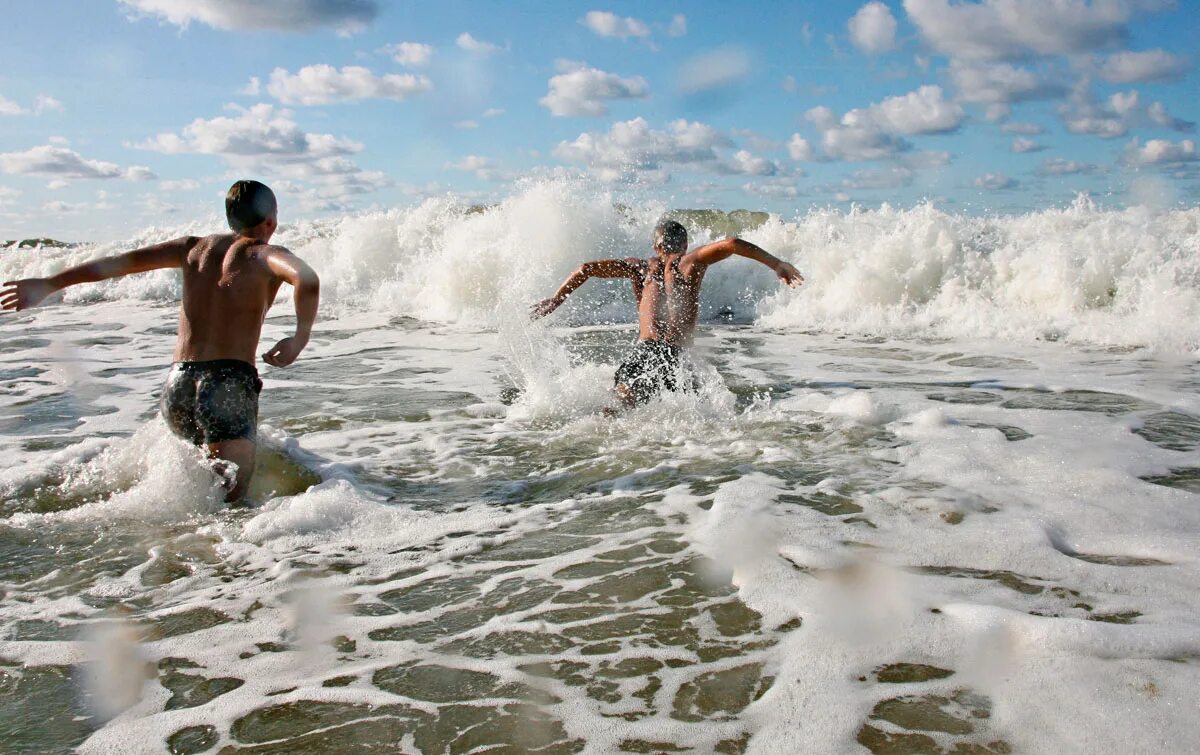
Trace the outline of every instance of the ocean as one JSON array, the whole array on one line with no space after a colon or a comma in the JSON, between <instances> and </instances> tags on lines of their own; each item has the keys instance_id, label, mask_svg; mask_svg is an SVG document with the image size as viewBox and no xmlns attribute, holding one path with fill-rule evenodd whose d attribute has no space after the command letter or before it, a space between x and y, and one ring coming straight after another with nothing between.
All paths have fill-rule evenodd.
<instances>
[{"instance_id":1,"label":"ocean","mask_svg":"<svg viewBox=\"0 0 1200 755\"><path fill-rule=\"evenodd\" d=\"M289 369L263 368L259 473L248 507L228 508L203 459L162 425L155 401L173 348L179 280L168 270L69 290L61 302L0 318L0 744L6 751L111 753L536 752L904 753L1189 752L1200 738L1200 209L1107 209L1087 201L1021 215L973 217L930 206L772 215L685 213L695 244L732 230L800 268L808 283L790 291L755 263L735 258L709 271L692 365L700 387L610 419L603 414L614 369L636 336L629 282L592 280L551 318L530 322L527 311L584 259L648 254L651 229L666 205L628 202L589 185L545 180L521 183L505 201L479 209L448 196L408 207L283 226L275 239L307 260L323 278L321 317L310 346ZM95 256L211 227L154 228L118 243L0 251L2 279L48 274ZM265 326L264 344L291 333L290 290L284 290Z\"/></svg>"}]
</instances>

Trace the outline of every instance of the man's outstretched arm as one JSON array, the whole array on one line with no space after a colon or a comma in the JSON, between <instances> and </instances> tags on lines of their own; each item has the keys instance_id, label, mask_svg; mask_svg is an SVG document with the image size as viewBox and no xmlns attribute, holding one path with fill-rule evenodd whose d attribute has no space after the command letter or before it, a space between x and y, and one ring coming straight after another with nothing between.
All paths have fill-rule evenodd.
<instances>
[{"instance_id":1,"label":"man's outstretched arm","mask_svg":"<svg viewBox=\"0 0 1200 755\"><path fill-rule=\"evenodd\" d=\"M642 273L636 259L610 259L586 262L570 275L559 288L555 295L532 306L531 316L536 319L551 314L574 291L591 277L610 278L628 278L638 281Z\"/></svg>"},{"instance_id":2,"label":"man's outstretched arm","mask_svg":"<svg viewBox=\"0 0 1200 755\"><path fill-rule=\"evenodd\" d=\"M684 258L698 264L710 265L736 255L752 259L772 269L782 282L791 287L796 287L803 283L803 277L794 266L777 258L756 245L738 238L731 237L698 248L688 253Z\"/></svg>"},{"instance_id":3,"label":"man's outstretched arm","mask_svg":"<svg viewBox=\"0 0 1200 755\"><path fill-rule=\"evenodd\" d=\"M7 311L20 311L37 305L48 296L58 291L77 284L94 282L162 268L182 267L188 254L198 241L196 237L187 236L114 256L103 258L69 268L50 278L34 278L5 282L0 293L0 306Z\"/></svg>"},{"instance_id":4,"label":"man's outstretched arm","mask_svg":"<svg viewBox=\"0 0 1200 755\"><path fill-rule=\"evenodd\" d=\"M273 274L294 288L294 302L297 321L295 335L281 340L271 349L262 355L264 361L273 366L284 367L293 363L308 342L316 316L319 301L320 283L317 274L301 259L285 249L275 248L267 256L266 261Z\"/></svg>"}]
</instances>

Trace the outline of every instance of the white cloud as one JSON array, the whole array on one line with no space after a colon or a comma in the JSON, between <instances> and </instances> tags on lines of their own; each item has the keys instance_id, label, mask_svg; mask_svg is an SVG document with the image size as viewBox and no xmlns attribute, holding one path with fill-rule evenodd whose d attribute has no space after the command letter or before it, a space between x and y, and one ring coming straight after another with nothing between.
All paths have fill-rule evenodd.
<instances>
[{"instance_id":1,"label":"white cloud","mask_svg":"<svg viewBox=\"0 0 1200 755\"><path fill-rule=\"evenodd\" d=\"M429 64L435 49L431 45L413 42L402 42L400 43L386 46L382 49L386 54L390 55L395 62L407 67L423 67Z\"/></svg>"},{"instance_id":2,"label":"white cloud","mask_svg":"<svg viewBox=\"0 0 1200 755\"><path fill-rule=\"evenodd\" d=\"M463 130L479 129L479 125L478 121L468 119L455 122L453 126L458 129Z\"/></svg>"},{"instance_id":3,"label":"white cloud","mask_svg":"<svg viewBox=\"0 0 1200 755\"><path fill-rule=\"evenodd\" d=\"M881 159L910 149L911 145L904 140L887 133L865 116L865 111L859 110L848 113L840 121L832 110L822 105L806 111L805 116L821 133L821 146L826 159L856 161Z\"/></svg>"},{"instance_id":4,"label":"white cloud","mask_svg":"<svg viewBox=\"0 0 1200 755\"><path fill-rule=\"evenodd\" d=\"M778 178L761 179L746 183L741 186L742 191L748 194L768 198L797 198L801 193L793 177L780 177Z\"/></svg>"},{"instance_id":5,"label":"white cloud","mask_svg":"<svg viewBox=\"0 0 1200 755\"><path fill-rule=\"evenodd\" d=\"M501 171L493 160L479 155L467 155L457 162L453 163L448 163L444 166L449 169L472 173L478 178L488 181L503 180L509 175Z\"/></svg>"},{"instance_id":6,"label":"white cloud","mask_svg":"<svg viewBox=\"0 0 1200 755\"><path fill-rule=\"evenodd\" d=\"M503 109L495 108L489 108L483 112L482 117L487 118L492 118L497 117L504 114L505 111Z\"/></svg>"},{"instance_id":7,"label":"white cloud","mask_svg":"<svg viewBox=\"0 0 1200 755\"><path fill-rule=\"evenodd\" d=\"M328 134L305 132L295 121L292 111L276 109L273 105L261 103L248 108L232 105L226 106L234 115L195 120L178 133L170 132L161 133L136 147L171 154L200 154L216 156L240 173L258 173L280 181L280 188L296 196L305 210L316 211L349 209L346 200L351 195L368 193L393 183L382 172L362 170L349 156L362 150L362 144Z\"/></svg>"},{"instance_id":8,"label":"white cloud","mask_svg":"<svg viewBox=\"0 0 1200 755\"><path fill-rule=\"evenodd\" d=\"M1014 189L1019 185L1017 181L1003 174L992 173L988 173L978 177L974 181L975 187L989 191L996 191Z\"/></svg>"},{"instance_id":9,"label":"white cloud","mask_svg":"<svg viewBox=\"0 0 1200 755\"><path fill-rule=\"evenodd\" d=\"M177 26L185 27L195 21L220 29L235 30L262 29L284 31L307 31L323 27L331 27L345 34L363 30L375 19L380 6L374 0L254 0L118 0L133 15L157 17Z\"/></svg>"},{"instance_id":10,"label":"white cloud","mask_svg":"<svg viewBox=\"0 0 1200 755\"><path fill-rule=\"evenodd\" d=\"M880 168L857 170L839 184L842 189L855 190L872 190L897 188L912 184L915 173L911 168L903 165L896 164Z\"/></svg>"},{"instance_id":11,"label":"white cloud","mask_svg":"<svg viewBox=\"0 0 1200 755\"><path fill-rule=\"evenodd\" d=\"M1107 56L1099 63L1097 71L1100 78L1112 83L1123 84L1137 82L1167 81L1180 77L1188 68L1188 61L1185 57L1172 54L1161 49L1154 49L1140 52L1124 51Z\"/></svg>"},{"instance_id":12,"label":"white cloud","mask_svg":"<svg viewBox=\"0 0 1200 755\"><path fill-rule=\"evenodd\" d=\"M21 106L15 102L0 95L0 115L22 115L28 112Z\"/></svg>"},{"instance_id":13,"label":"white cloud","mask_svg":"<svg viewBox=\"0 0 1200 755\"><path fill-rule=\"evenodd\" d=\"M730 87L742 81L750 72L750 59L746 52L738 48L726 47L693 57L684 63L680 68L678 78L680 90L686 94L695 94Z\"/></svg>"},{"instance_id":14,"label":"white cloud","mask_svg":"<svg viewBox=\"0 0 1200 755\"><path fill-rule=\"evenodd\" d=\"M137 166L125 169L112 162L87 159L65 146L48 144L20 152L0 153L0 171L12 175L32 175L47 176L57 179L110 179L125 178L131 180L142 180L154 177L147 167Z\"/></svg>"},{"instance_id":15,"label":"white cloud","mask_svg":"<svg viewBox=\"0 0 1200 755\"><path fill-rule=\"evenodd\" d=\"M676 14L673 17L667 29L667 36L675 38L680 37L687 34L688 29L686 16L682 14Z\"/></svg>"},{"instance_id":16,"label":"white cloud","mask_svg":"<svg viewBox=\"0 0 1200 755\"><path fill-rule=\"evenodd\" d=\"M738 150L730 160L722 162L717 168L718 172L743 175L766 176L775 175L778 169L775 163L763 157L756 156L746 150Z\"/></svg>"},{"instance_id":17,"label":"white cloud","mask_svg":"<svg viewBox=\"0 0 1200 755\"><path fill-rule=\"evenodd\" d=\"M793 134L787 145L788 152L791 159L798 161L809 161L813 159L813 150L811 144L804 138L799 133Z\"/></svg>"},{"instance_id":18,"label":"white cloud","mask_svg":"<svg viewBox=\"0 0 1200 755\"><path fill-rule=\"evenodd\" d=\"M1161 139L1148 140L1143 146L1135 137L1127 146L1125 154L1126 161L1134 165L1173 165L1200 160L1194 140L1186 139L1177 142Z\"/></svg>"},{"instance_id":19,"label":"white cloud","mask_svg":"<svg viewBox=\"0 0 1200 755\"><path fill-rule=\"evenodd\" d=\"M47 190L55 191L68 187L72 184L68 181L63 179L56 179L49 181L46 185Z\"/></svg>"},{"instance_id":20,"label":"white cloud","mask_svg":"<svg viewBox=\"0 0 1200 755\"><path fill-rule=\"evenodd\" d=\"M51 110L61 112L65 109L63 103L53 97L43 94L38 94L31 109L22 106L15 102L0 95L0 115L16 116L32 114L39 115Z\"/></svg>"},{"instance_id":21,"label":"white cloud","mask_svg":"<svg viewBox=\"0 0 1200 755\"><path fill-rule=\"evenodd\" d=\"M191 179L182 179L178 180L165 180L159 183L159 187L161 191L192 191L197 189L201 186L198 181Z\"/></svg>"},{"instance_id":22,"label":"white cloud","mask_svg":"<svg viewBox=\"0 0 1200 755\"><path fill-rule=\"evenodd\" d=\"M730 173L758 165L752 156L743 156L740 163L722 161L717 148L732 147L732 142L718 131L703 123L678 120L670 122L665 130L654 130L641 117L628 121L614 123L605 133L583 133L573 142L562 142L552 151L555 157L563 161L587 164L600 179L611 181L634 178L644 182L664 182L670 178L668 168L676 168L721 173Z\"/></svg>"},{"instance_id":23,"label":"white cloud","mask_svg":"<svg viewBox=\"0 0 1200 755\"><path fill-rule=\"evenodd\" d=\"M1032 100L1057 98L1066 93L1066 88L1058 84L1043 81L1032 71L1003 63L995 64L964 63L954 59L949 66L949 74L962 101L987 105L1005 105Z\"/></svg>"},{"instance_id":24,"label":"white cloud","mask_svg":"<svg viewBox=\"0 0 1200 755\"><path fill-rule=\"evenodd\" d=\"M256 97L260 95L262 90L261 82L258 77L252 76L244 87L238 90L238 94L247 96Z\"/></svg>"},{"instance_id":25,"label":"white cloud","mask_svg":"<svg viewBox=\"0 0 1200 755\"><path fill-rule=\"evenodd\" d=\"M963 121L965 114L960 106L945 99L941 87L933 85L927 85L907 94L888 98L867 109L867 116L886 131L903 134L924 134L945 133L956 130ZM847 116L860 111L851 111Z\"/></svg>"},{"instance_id":26,"label":"white cloud","mask_svg":"<svg viewBox=\"0 0 1200 755\"><path fill-rule=\"evenodd\" d=\"M456 43L459 48L478 55L490 55L497 52L501 49L498 45L477 39L467 32L464 32L456 38Z\"/></svg>"},{"instance_id":27,"label":"white cloud","mask_svg":"<svg viewBox=\"0 0 1200 755\"><path fill-rule=\"evenodd\" d=\"M325 64L307 66L292 74L281 68L276 68L272 73L267 89L272 96L286 104L316 105L377 98L401 101L413 95L432 90L432 85L428 78L411 74L388 74L376 76L369 69L358 66L348 66L338 69Z\"/></svg>"},{"instance_id":28,"label":"white cloud","mask_svg":"<svg viewBox=\"0 0 1200 755\"><path fill-rule=\"evenodd\" d=\"M157 175L147 167L143 166L132 166L124 171L122 175L126 180L139 181L147 181L157 179Z\"/></svg>"},{"instance_id":29,"label":"white cloud","mask_svg":"<svg viewBox=\"0 0 1200 755\"><path fill-rule=\"evenodd\" d=\"M1084 82L1073 92L1069 102L1061 106L1059 110L1068 131L1078 134L1089 134L1104 138L1114 138L1124 136L1130 129L1153 126L1184 132L1192 131L1195 124L1170 115L1163 104L1157 101L1146 107L1142 106L1139 92L1132 90L1125 92L1116 92L1103 102L1096 101Z\"/></svg>"},{"instance_id":30,"label":"white cloud","mask_svg":"<svg viewBox=\"0 0 1200 755\"><path fill-rule=\"evenodd\" d=\"M1046 148L1042 145L1030 139L1018 137L1012 142L1011 149L1013 153L1029 153L1041 151Z\"/></svg>"},{"instance_id":31,"label":"white cloud","mask_svg":"<svg viewBox=\"0 0 1200 755\"><path fill-rule=\"evenodd\" d=\"M1037 171L1040 175L1053 176L1080 174L1092 174L1104 172L1102 167L1095 164L1069 160L1062 158L1047 158L1042 162Z\"/></svg>"},{"instance_id":32,"label":"white cloud","mask_svg":"<svg viewBox=\"0 0 1200 755\"><path fill-rule=\"evenodd\" d=\"M595 117L607 114L607 101L623 99L643 99L649 95L648 83L641 77L622 78L618 75L569 61L558 61L558 67L563 72L551 78L548 83L549 92L538 102L555 116L566 117Z\"/></svg>"},{"instance_id":33,"label":"white cloud","mask_svg":"<svg viewBox=\"0 0 1200 755\"><path fill-rule=\"evenodd\" d=\"M33 110L35 114L39 115L47 111L52 110L62 113L65 109L63 103L56 99L47 95L39 94L35 99Z\"/></svg>"},{"instance_id":34,"label":"white cloud","mask_svg":"<svg viewBox=\"0 0 1200 755\"><path fill-rule=\"evenodd\" d=\"M630 17L622 18L610 12L602 11L590 11L579 21L600 37L620 38L645 38L650 36L650 29L645 23L635 18Z\"/></svg>"},{"instance_id":35,"label":"white cloud","mask_svg":"<svg viewBox=\"0 0 1200 755\"><path fill-rule=\"evenodd\" d=\"M935 50L950 57L973 60L1015 60L1041 56L1079 54L1122 42L1128 35L1127 25L1135 6L1151 9L1168 3L1149 0L1134 2L1126 0L986 0L980 2L951 2L947 0L904 0L904 6L910 19L926 43Z\"/></svg>"},{"instance_id":36,"label":"white cloud","mask_svg":"<svg viewBox=\"0 0 1200 755\"><path fill-rule=\"evenodd\" d=\"M1031 135L1038 135L1045 132L1044 128L1036 124L1024 122L1007 122L1000 127L1003 132L1012 134Z\"/></svg>"},{"instance_id":37,"label":"white cloud","mask_svg":"<svg viewBox=\"0 0 1200 755\"><path fill-rule=\"evenodd\" d=\"M897 23L888 6L875 0L862 6L847 24L851 40L861 51L871 55L881 54L894 48Z\"/></svg>"}]
</instances>

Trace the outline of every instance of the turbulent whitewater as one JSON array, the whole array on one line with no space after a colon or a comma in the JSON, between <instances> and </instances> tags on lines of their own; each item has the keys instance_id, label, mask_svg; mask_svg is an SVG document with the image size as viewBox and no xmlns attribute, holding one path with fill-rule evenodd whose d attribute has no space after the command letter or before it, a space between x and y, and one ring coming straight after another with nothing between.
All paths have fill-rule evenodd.
<instances>
[{"instance_id":1,"label":"turbulent whitewater","mask_svg":"<svg viewBox=\"0 0 1200 755\"><path fill-rule=\"evenodd\" d=\"M473 209L450 197L390 211L285 226L277 239L307 259L323 278L322 319L309 349L291 369L264 369L260 469L251 509L227 509L199 453L169 436L154 407L172 345L179 280L167 271L71 290L60 303L0 319L0 733L16 751L171 752L856 752L1188 751L1200 735L1195 691L1200 685L1200 210L1105 209L1087 201L1019 216L965 217L932 206L766 216L684 213L695 244L733 230L801 268L809 283L791 292L750 261L732 260L709 273L694 359L703 387L609 420L601 415L614 367L635 335L629 283L593 281L548 321L529 322L525 312L584 259L646 254L652 225L668 208L566 182L528 183L494 206ZM119 244L0 251L2 279L42 274L133 245L216 228L215 222L146 231ZM292 320L285 291L267 324L264 342L287 333Z\"/></svg>"}]
</instances>

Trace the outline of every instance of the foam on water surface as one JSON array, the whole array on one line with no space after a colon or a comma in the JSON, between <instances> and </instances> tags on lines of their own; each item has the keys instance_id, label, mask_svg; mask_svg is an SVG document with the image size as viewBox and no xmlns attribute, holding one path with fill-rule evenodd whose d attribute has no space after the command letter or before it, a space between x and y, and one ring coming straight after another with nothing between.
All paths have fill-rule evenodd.
<instances>
[{"instance_id":1,"label":"foam on water surface","mask_svg":"<svg viewBox=\"0 0 1200 755\"><path fill-rule=\"evenodd\" d=\"M600 286L559 321L526 324L523 309L586 256L623 256L646 236L654 215L615 210L609 197L534 186L485 213L465 214L447 202L286 230L329 283L328 316L296 366L263 372L261 480L251 508L226 508L200 454L171 438L154 413L175 319L169 276L71 293L67 303L0 321L0 449L0 583L0 731L14 749L161 752L503 751L898 752L1187 751L1195 739L1200 650L1198 370L1184 313L1196 290L1182 248L1196 237L1194 210L1149 217L1086 207L985 222L923 209L768 220L750 238L802 264L811 289L777 295L769 278L736 266L714 273L709 304L762 313L758 323L706 323L694 351L700 389L607 419L612 371L636 334L617 317L628 305L628 289ZM63 264L74 252L0 259L6 275ZM1170 330L1141 290L1151 283L1179 306ZM479 281L463 270L472 253L494 267ZM1027 269L1037 255L1063 264L1038 277ZM263 340L288 332L282 306Z\"/></svg>"}]
</instances>

